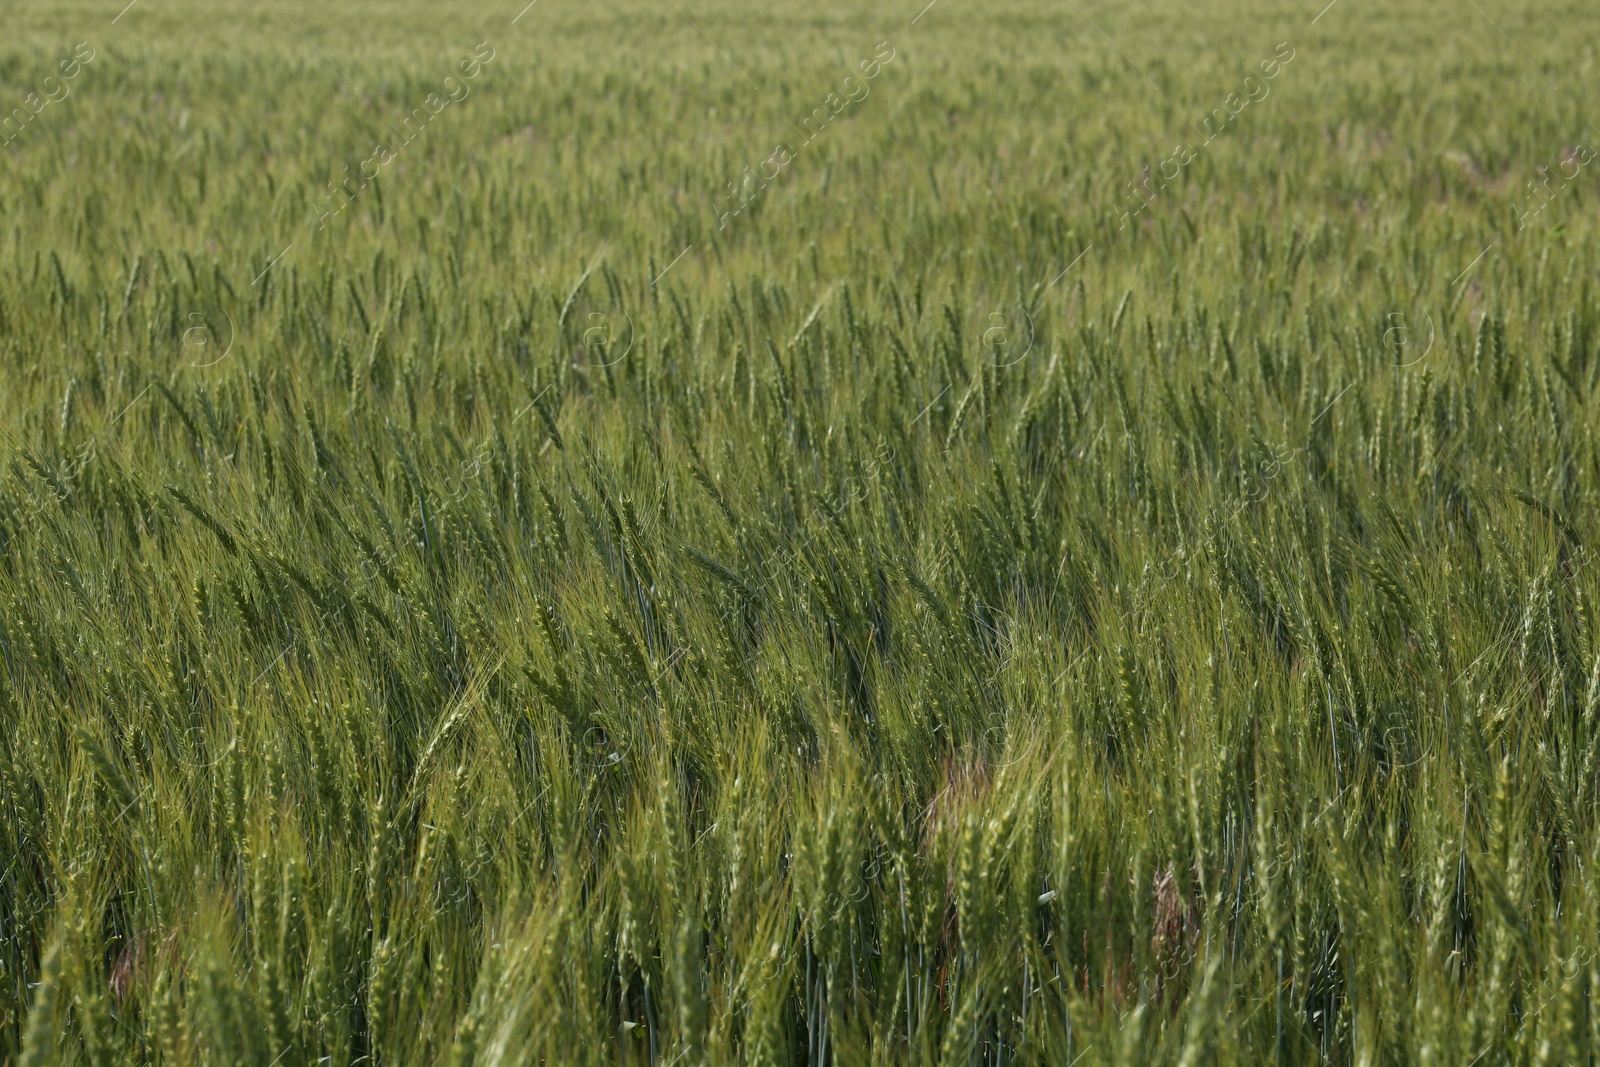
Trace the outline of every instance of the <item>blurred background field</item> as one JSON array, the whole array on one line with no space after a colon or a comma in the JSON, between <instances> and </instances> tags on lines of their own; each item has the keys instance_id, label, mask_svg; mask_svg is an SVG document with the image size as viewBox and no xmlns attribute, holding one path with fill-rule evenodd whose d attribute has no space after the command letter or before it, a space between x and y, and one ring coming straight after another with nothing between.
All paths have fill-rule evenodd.
<instances>
[{"instance_id":1,"label":"blurred background field","mask_svg":"<svg viewBox=\"0 0 1600 1067\"><path fill-rule=\"evenodd\" d=\"M717 0L522 4L77 1L0 12L0 81L11 117L0 146L0 810L0 1063L1578 1063L1599 1050L1600 637L1595 616L1597 256L1594 81L1600 12L1580 3L971 3L754 7ZM784 144L793 156L733 214L727 195ZM1238 111L1208 144L1201 124L1218 107Z\"/></svg>"}]
</instances>

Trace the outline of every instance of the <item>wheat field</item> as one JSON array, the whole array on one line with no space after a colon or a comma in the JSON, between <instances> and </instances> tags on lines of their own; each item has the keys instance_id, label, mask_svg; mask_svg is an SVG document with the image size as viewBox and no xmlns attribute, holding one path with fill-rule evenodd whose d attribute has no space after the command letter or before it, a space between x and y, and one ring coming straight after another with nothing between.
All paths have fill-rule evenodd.
<instances>
[{"instance_id":1,"label":"wheat field","mask_svg":"<svg viewBox=\"0 0 1600 1067\"><path fill-rule=\"evenodd\" d=\"M1246 4L1019 0L748 6L725 0L386 0L318 5L304 0L18 0L0 12L0 214L0 1064L322 1065L479 1064L1581 1064L1600 1055L1600 502L1597 10L1576 0L1247 0Z\"/></svg>"}]
</instances>

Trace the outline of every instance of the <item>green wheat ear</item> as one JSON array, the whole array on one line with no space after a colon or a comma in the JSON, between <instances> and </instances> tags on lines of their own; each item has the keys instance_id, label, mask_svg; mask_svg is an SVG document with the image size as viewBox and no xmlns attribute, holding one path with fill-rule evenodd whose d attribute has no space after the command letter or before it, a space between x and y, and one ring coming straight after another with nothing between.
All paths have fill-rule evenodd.
<instances>
[{"instance_id":1,"label":"green wheat ear","mask_svg":"<svg viewBox=\"0 0 1600 1067\"><path fill-rule=\"evenodd\" d=\"M49 946L42 957L38 974L38 983L27 1018L27 1023L20 1063L26 1067L43 1067L54 1060L54 1048L59 1029L57 1018L58 983L60 974L62 943L58 936Z\"/></svg>"}]
</instances>

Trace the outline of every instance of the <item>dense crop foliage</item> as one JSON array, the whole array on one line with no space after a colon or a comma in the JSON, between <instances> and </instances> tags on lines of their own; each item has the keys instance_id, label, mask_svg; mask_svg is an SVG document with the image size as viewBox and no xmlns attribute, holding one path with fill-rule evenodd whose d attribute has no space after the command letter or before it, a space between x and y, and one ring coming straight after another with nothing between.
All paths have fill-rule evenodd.
<instances>
[{"instance_id":1,"label":"dense crop foliage","mask_svg":"<svg viewBox=\"0 0 1600 1067\"><path fill-rule=\"evenodd\" d=\"M1580 1063L1600 1051L1600 577L1596 565L1600 303L1593 90L1600 12L1580 2L1153 4L940 1L929 9L669 1L361 4L74 1L5 10L0 82L32 100L6 130L0 173L0 1063L800 1063Z\"/></svg>"}]
</instances>

